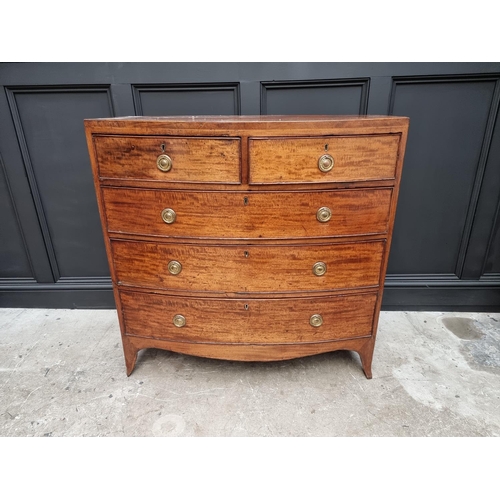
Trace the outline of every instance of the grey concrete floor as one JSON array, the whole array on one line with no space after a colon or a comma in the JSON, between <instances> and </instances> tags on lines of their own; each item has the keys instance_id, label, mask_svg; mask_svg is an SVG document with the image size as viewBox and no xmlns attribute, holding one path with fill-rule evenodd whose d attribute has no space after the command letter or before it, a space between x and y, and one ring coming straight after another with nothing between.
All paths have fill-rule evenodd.
<instances>
[{"instance_id":1,"label":"grey concrete floor","mask_svg":"<svg viewBox=\"0 0 500 500\"><path fill-rule=\"evenodd\" d=\"M0 309L0 436L500 436L500 314L382 312L375 351L372 381L364 377L357 354L343 351L283 362L261 363L243 363L204 359L153 349L141 351L135 370L130 377L126 377L116 310Z\"/></svg>"}]
</instances>

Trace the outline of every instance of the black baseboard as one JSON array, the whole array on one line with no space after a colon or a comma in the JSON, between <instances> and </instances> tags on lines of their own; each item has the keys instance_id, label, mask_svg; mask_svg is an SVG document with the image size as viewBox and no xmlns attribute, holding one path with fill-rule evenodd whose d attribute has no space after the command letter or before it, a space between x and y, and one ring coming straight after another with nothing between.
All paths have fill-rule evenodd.
<instances>
[{"instance_id":1,"label":"black baseboard","mask_svg":"<svg viewBox=\"0 0 500 500\"><path fill-rule=\"evenodd\" d=\"M382 310L441 311L486 312L500 312L500 286L475 282L474 286L396 286L392 284L386 285L383 298ZM115 304L111 286L105 287L79 289L75 287L38 285L22 286L22 290L17 287L9 289L5 287L0 288L0 308L53 308L76 309L115 309Z\"/></svg>"},{"instance_id":2,"label":"black baseboard","mask_svg":"<svg viewBox=\"0 0 500 500\"><path fill-rule=\"evenodd\" d=\"M41 308L64 309L115 309L116 307L112 290L91 290L87 289L81 290L74 289L52 290L37 290L34 286L34 290L0 290L0 308Z\"/></svg>"},{"instance_id":3,"label":"black baseboard","mask_svg":"<svg viewBox=\"0 0 500 500\"><path fill-rule=\"evenodd\" d=\"M496 286L486 286L463 287L405 287L385 286L381 310L392 311L402 310L411 311L450 311L473 312L500 312L500 287Z\"/></svg>"}]
</instances>

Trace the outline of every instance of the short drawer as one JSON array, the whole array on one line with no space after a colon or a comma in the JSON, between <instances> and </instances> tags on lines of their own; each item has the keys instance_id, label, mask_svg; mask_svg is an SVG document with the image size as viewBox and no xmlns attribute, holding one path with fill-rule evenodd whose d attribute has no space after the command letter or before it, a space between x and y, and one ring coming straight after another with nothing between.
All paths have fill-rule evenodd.
<instances>
[{"instance_id":1,"label":"short drawer","mask_svg":"<svg viewBox=\"0 0 500 500\"><path fill-rule=\"evenodd\" d=\"M279 292L324 291L337 289L378 286L385 240L344 244L280 245L219 245L165 244L136 241L115 240L111 242L117 280L119 284L182 291L249 293L254 292Z\"/></svg>"},{"instance_id":2,"label":"short drawer","mask_svg":"<svg viewBox=\"0 0 500 500\"><path fill-rule=\"evenodd\" d=\"M186 137L179 138L163 137L123 136L95 136L94 141L97 158L99 175L101 178L132 179L147 181L182 182L207 182L233 184L240 184L240 140L236 138L208 138Z\"/></svg>"},{"instance_id":3,"label":"short drawer","mask_svg":"<svg viewBox=\"0 0 500 500\"><path fill-rule=\"evenodd\" d=\"M210 343L271 343L284 344L328 341L370 336L377 295L373 294L343 296L308 299L251 299L247 300L233 299L189 299L155 294L135 293L121 290L120 295L125 323L125 332L129 335L179 341Z\"/></svg>"},{"instance_id":4,"label":"short drawer","mask_svg":"<svg viewBox=\"0 0 500 500\"><path fill-rule=\"evenodd\" d=\"M394 179L400 138L399 134L308 138L279 138L275 139L253 138L249 142L250 184L347 182Z\"/></svg>"},{"instance_id":5,"label":"short drawer","mask_svg":"<svg viewBox=\"0 0 500 500\"><path fill-rule=\"evenodd\" d=\"M358 189L303 192L196 192L110 188L102 188L109 232L148 236L239 239L258 238L265 239L346 236L385 233L387 230L392 189Z\"/></svg>"}]
</instances>

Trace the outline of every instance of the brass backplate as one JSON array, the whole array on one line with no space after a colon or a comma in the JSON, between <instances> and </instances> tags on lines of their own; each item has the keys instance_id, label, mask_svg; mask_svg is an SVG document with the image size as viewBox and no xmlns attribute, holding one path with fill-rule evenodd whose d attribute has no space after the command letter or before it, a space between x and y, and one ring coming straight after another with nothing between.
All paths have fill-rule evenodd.
<instances>
[{"instance_id":1,"label":"brass backplate","mask_svg":"<svg viewBox=\"0 0 500 500\"><path fill-rule=\"evenodd\" d=\"M167 208L166 208L162 210L161 215L163 221L168 224L172 224L176 219L176 213L173 209Z\"/></svg>"},{"instance_id":2,"label":"brass backplate","mask_svg":"<svg viewBox=\"0 0 500 500\"><path fill-rule=\"evenodd\" d=\"M319 314L315 314L310 317L310 325L314 327L318 327L322 325L323 323L323 319L321 315Z\"/></svg>"},{"instance_id":3,"label":"brass backplate","mask_svg":"<svg viewBox=\"0 0 500 500\"><path fill-rule=\"evenodd\" d=\"M320 157L318 161L318 167L320 171L324 172L328 172L333 169L334 164L334 160L332 156L328 154L325 154Z\"/></svg>"},{"instance_id":4,"label":"brass backplate","mask_svg":"<svg viewBox=\"0 0 500 500\"><path fill-rule=\"evenodd\" d=\"M313 273L317 276L321 276L325 274L327 270L327 267L325 263L323 262L318 262L313 265Z\"/></svg>"},{"instance_id":5,"label":"brass backplate","mask_svg":"<svg viewBox=\"0 0 500 500\"><path fill-rule=\"evenodd\" d=\"M182 265L177 261L173 260L168 263L168 269L170 273L174 275L178 275L181 271L182 269Z\"/></svg>"},{"instance_id":6,"label":"brass backplate","mask_svg":"<svg viewBox=\"0 0 500 500\"><path fill-rule=\"evenodd\" d=\"M178 314L176 315L175 315L173 319L173 323L175 326L180 328L181 327L185 326L186 322L186 318L182 315Z\"/></svg>"},{"instance_id":7,"label":"brass backplate","mask_svg":"<svg viewBox=\"0 0 500 500\"><path fill-rule=\"evenodd\" d=\"M168 155L164 154L157 156L157 165L158 169L164 172L168 172L172 167L172 160Z\"/></svg>"},{"instance_id":8,"label":"brass backplate","mask_svg":"<svg viewBox=\"0 0 500 500\"><path fill-rule=\"evenodd\" d=\"M318 209L316 217L319 222L328 222L331 218L332 214L331 210L327 207L322 207Z\"/></svg>"}]
</instances>

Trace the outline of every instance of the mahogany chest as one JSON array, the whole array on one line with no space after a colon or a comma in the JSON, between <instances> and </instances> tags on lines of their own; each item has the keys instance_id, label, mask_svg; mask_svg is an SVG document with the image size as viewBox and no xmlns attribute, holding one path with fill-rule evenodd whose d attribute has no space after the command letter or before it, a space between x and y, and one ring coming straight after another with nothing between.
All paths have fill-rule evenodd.
<instances>
[{"instance_id":1,"label":"mahogany chest","mask_svg":"<svg viewBox=\"0 0 500 500\"><path fill-rule=\"evenodd\" d=\"M371 378L371 366L393 226L409 120L404 117L368 116L194 116L186 117L133 117L85 120L85 128L121 330L127 375L133 371L139 349L158 348L193 355L232 360L251 361L282 360L342 349L358 352L366 377Z\"/></svg>"}]
</instances>

